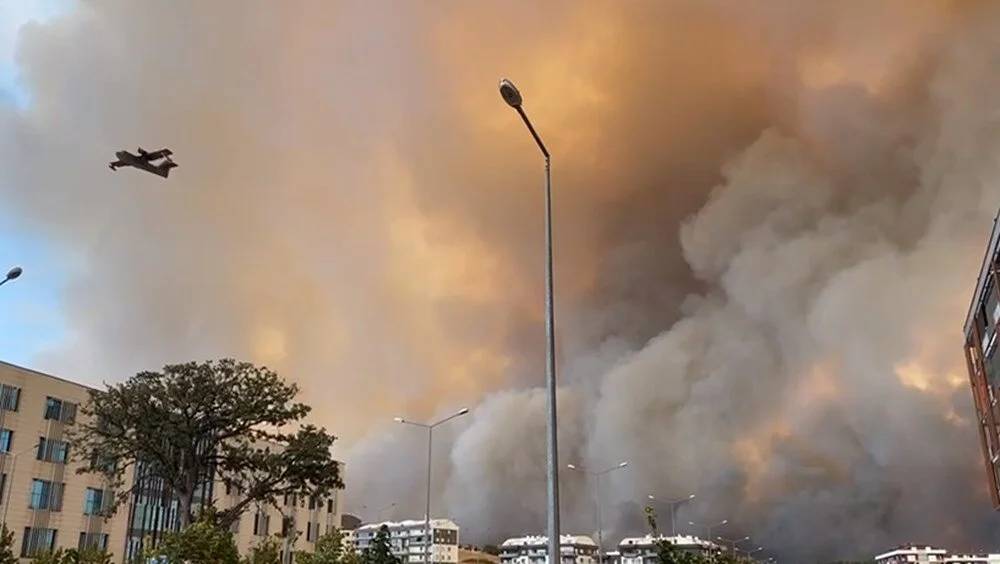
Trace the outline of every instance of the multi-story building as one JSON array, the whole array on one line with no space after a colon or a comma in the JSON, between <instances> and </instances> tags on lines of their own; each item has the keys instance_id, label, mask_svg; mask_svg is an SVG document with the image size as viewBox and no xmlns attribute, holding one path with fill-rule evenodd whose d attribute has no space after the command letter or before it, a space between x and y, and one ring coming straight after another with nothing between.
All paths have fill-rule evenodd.
<instances>
[{"instance_id":1,"label":"multi-story building","mask_svg":"<svg viewBox=\"0 0 1000 564\"><path fill-rule=\"evenodd\" d=\"M76 422L78 405L88 400L88 388L56 377L0 362L0 466L0 493L3 503L3 522L14 534L14 552L24 558L59 547L75 548L95 546L112 550L123 545L127 522L126 516L119 513L109 519L103 516L114 494L100 476L76 474L77 464L72 462L66 432Z\"/></svg>"},{"instance_id":2,"label":"multi-story building","mask_svg":"<svg viewBox=\"0 0 1000 564\"><path fill-rule=\"evenodd\" d=\"M618 546L620 564L655 564L659 562L657 543L664 542L672 544L681 552L703 555L707 555L717 551L721 548L715 543L693 536L688 535L666 536L658 536L646 535L642 537L630 537L622 539Z\"/></svg>"},{"instance_id":3,"label":"multi-story building","mask_svg":"<svg viewBox=\"0 0 1000 564\"><path fill-rule=\"evenodd\" d=\"M948 554L948 550L936 548L929 546L909 545L901 546L882 554L875 556L874 561L877 564L931 563L944 563Z\"/></svg>"},{"instance_id":4,"label":"multi-story building","mask_svg":"<svg viewBox=\"0 0 1000 564\"><path fill-rule=\"evenodd\" d=\"M0 494L2 522L15 534L15 552L25 558L48 549L98 546L115 555L115 562L133 561L164 534L179 529L178 504L158 480L145 474L141 464L137 465L128 485L137 484L129 501L112 515L108 512L114 493L100 475L77 474L66 431L76 423L78 406L88 400L91 388L43 373L0 362ZM277 535L286 539L284 562L291 562L292 550L311 550L317 538L340 524L339 492L334 492L329 499L286 500L281 509L267 508L245 513L233 529L238 548L244 553L265 537ZM198 503L210 502L221 508L229 507L240 499L235 492L226 491L222 483L211 479L200 488Z\"/></svg>"},{"instance_id":5,"label":"multi-story building","mask_svg":"<svg viewBox=\"0 0 1000 564\"><path fill-rule=\"evenodd\" d=\"M511 538L504 541L500 547L500 553L501 564L548 564L548 537L541 535L530 535L528 536ZM595 564L597 560L597 545L590 536L576 535L560 535L560 552L561 564Z\"/></svg>"},{"instance_id":6,"label":"multi-story building","mask_svg":"<svg viewBox=\"0 0 1000 564\"><path fill-rule=\"evenodd\" d=\"M989 489L994 509L1000 509L1000 430L997 425L1000 420L1000 410L997 405L998 386L1000 382L1000 356L997 352L998 345L997 330L1000 319L1000 285L997 280L1000 267L1000 223L995 219L985 255L979 273L972 301L964 325L966 359L977 417L977 421Z\"/></svg>"},{"instance_id":7,"label":"multi-story building","mask_svg":"<svg viewBox=\"0 0 1000 564\"><path fill-rule=\"evenodd\" d=\"M1000 554L949 554L944 561L945 564L1000 564Z\"/></svg>"},{"instance_id":8,"label":"multi-story building","mask_svg":"<svg viewBox=\"0 0 1000 564\"><path fill-rule=\"evenodd\" d=\"M360 552L369 547L382 526L386 526L389 531L390 543L393 554L401 559L403 564L425 563L425 552L427 548L426 522L422 520L406 520L398 522L387 522L362 525L353 532L354 547ZM431 530L430 561L449 564L458 564L458 554L459 526L449 519L432 519L430 523Z\"/></svg>"}]
</instances>

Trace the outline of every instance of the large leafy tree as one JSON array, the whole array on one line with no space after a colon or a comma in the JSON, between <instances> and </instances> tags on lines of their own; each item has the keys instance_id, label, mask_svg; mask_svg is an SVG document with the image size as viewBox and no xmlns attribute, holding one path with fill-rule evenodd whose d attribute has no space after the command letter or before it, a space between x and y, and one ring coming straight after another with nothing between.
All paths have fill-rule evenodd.
<instances>
[{"instance_id":1,"label":"large leafy tree","mask_svg":"<svg viewBox=\"0 0 1000 564\"><path fill-rule=\"evenodd\" d=\"M167 564L240 564L240 558L231 532L218 526L210 512L204 512L198 520L179 532L169 534L155 547L146 551L145 557L150 560Z\"/></svg>"},{"instance_id":2,"label":"large leafy tree","mask_svg":"<svg viewBox=\"0 0 1000 564\"><path fill-rule=\"evenodd\" d=\"M213 477L241 494L237 504L213 514L219 527L228 528L248 507L268 504L278 507L277 500L287 495L324 497L342 486L339 466L329 453L335 437L312 425L299 425L311 408L294 400L299 388L282 380L274 371L248 363L228 359L168 365L158 372L141 372L123 383L92 391L88 403L81 408L83 418L72 432L76 459L81 462L80 473L101 473L109 479L117 493L112 511L128 498L136 484L126 487L126 472L139 462L146 474L159 478L178 500L182 528L193 520L195 498L202 484ZM295 432L282 431L299 424Z\"/></svg>"},{"instance_id":3,"label":"large leafy tree","mask_svg":"<svg viewBox=\"0 0 1000 564\"><path fill-rule=\"evenodd\" d=\"M391 551L389 530L387 526L383 525L379 529L376 535L369 546L361 553L361 564L401 564L400 558L394 555Z\"/></svg>"},{"instance_id":4,"label":"large leafy tree","mask_svg":"<svg viewBox=\"0 0 1000 564\"><path fill-rule=\"evenodd\" d=\"M295 552L295 560L296 564L343 564L348 556L348 552L345 548L345 545L343 533L338 529L333 529L331 532L323 535L317 539L313 552L299 551Z\"/></svg>"},{"instance_id":5,"label":"large leafy tree","mask_svg":"<svg viewBox=\"0 0 1000 564\"><path fill-rule=\"evenodd\" d=\"M6 524L2 524L0 527L0 564L18 564L19 560L13 550L13 532L8 530Z\"/></svg>"}]
</instances>

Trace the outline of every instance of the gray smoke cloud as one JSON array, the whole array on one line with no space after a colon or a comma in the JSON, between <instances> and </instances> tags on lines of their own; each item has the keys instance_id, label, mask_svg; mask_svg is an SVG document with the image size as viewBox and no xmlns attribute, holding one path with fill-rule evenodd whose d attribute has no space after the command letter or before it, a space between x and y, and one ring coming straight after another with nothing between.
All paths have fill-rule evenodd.
<instances>
[{"instance_id":1,"label":"gray smoke cloud","mask_svg":"<svg viewBox=\"0 0 1000 564\"><path fill-rule=\"evenodd\" d=\"M428 420L467 404L473 412L435 433L434 511L460 521L464 542L491 542L544 527L544 398L542 392L540 161L518 119L495 93L498 76L512 76L554 156L562 460L597 467L629 459L630 468L608 475L603 494L606 541L641 532L643 499L698 494L678 521L731 519L730 535L749 534L793 563L863 556L903 541L921 541L972 549L996 545L961 352L961 325L992 216L1000 200L995 65L1000 14L990 3L842 2L834 4L693 2L491 5L304 2L280 11L268 2L178 2L160 5L93 0L60 19L22 29L17 57L33 102L28 109L0 108L0 186L6 206L27 231L47 240L74 266L64 300L71 338L37 360L39 368L94 383L172 361L233 355L271 365L301 385L318 421L343 437L340 454L348 459L348 505L364 515L396 502L382 517L422 516L425 442L416 429L391 425L394 414ZM103 167L115 149L172 147L180 166L169 181ZM562 475L564 527L584 534L594 530L592 483L568 471Z\"/></svg>"}]
</instances>

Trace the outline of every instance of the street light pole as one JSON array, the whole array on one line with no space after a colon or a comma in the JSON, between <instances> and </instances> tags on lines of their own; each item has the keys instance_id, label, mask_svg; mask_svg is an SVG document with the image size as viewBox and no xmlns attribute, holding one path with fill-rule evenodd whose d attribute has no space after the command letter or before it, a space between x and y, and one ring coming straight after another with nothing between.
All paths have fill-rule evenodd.
<instances>
[{"instance_id":1,"label":"street light pole","mask_svg":"<svg viewBox=\"0 0 1000 564\"><path fill-rule=\"evenodd\" d=\"M670 507L672 527L672 536L676 536L676 507L677 505L694 499L697 496L693 493L686 497L673 500L669 500L663 501ZM656 497L651 494L647 496L650 501L657 501Z\"/></svg>"},{"instance_id":2,"label":"street light pole","mask_svg":"<svg viewBox=\"0 0 1000 564\"><path fill-rule=\"evenodd\" d=\"M701 527L705 528L707 533L706 540L711 548L712 542L712 529L718 527L728 524L728 519L725 519L719 522L708 524L701 524L689 521L689 525L695 527ZM716 551L712 551L712 562L717 561L714 555Z\"/></svg>"},{"instance_id":3,"label":"street light pole","mask_svg":"<svg viewBox=\"0 0 1000 564\"><path fill-rule=\"evenodd\" d=\"M598 564L603 564L603 532L601 518L601 495L600 480L602 476L610 472L627 467L630 462L624 461L617 465L597 472L591 471L573 464L568 464L566 468L588 474L595 477L595 496L596 518L598 530Z\"/></svg>"},{"instance_id":4,"label":"street light pole","mask_svg":"<svg viewBox=\"0 0 1000 564\"><path fill-rule=\"evenodd\" d=\"M558 473L557 416L554 324L552 215L552 206L550 166L550 154L522 108L522 96L510 80L502 79L499 85L501 95L505 102L516 110L528 129L544 157L545 167L545 212L544 223L546 255L545 260L545 309L546 355L547 423L547 472L548 564L561 564L560 549L560 529Z\"/></svg>"},{"instance_id":5,"label":"street light pole","mask_svg":"<svg viewBox=\"0 0 1000 564\"><path fill-rule=\"evenodd\" d=\"M410 421L400 417L396 417L395 421L402 424L408 424L426 429L428 434L427 469L426 510L425 520L424 559L424 564L430 564L431 530L431 518L430 514L431 502L432 440L433 429L438 426L453 419L464 415L469 412L468 408L463 408L456 413L431 424L426 424Z\"/></svg>"},{"instance_id":6,"label":"street light pole","mask_svg":"<svg viewBox=\"0 0 1000 564\"><path fill-rule=\"evenodd\" d=\"M8 271L5 278L2 280L0 280L0 285L4 284L19 277L23 271L21 267L15 266Z\"/></svg>"}]
</instances>

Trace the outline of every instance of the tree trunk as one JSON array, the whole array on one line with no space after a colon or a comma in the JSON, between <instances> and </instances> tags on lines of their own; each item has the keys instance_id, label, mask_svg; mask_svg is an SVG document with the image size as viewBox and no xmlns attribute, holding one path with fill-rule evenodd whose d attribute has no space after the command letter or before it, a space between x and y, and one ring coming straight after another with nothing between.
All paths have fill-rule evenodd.
<instances>
[{"instance_id":1,"label":"tree trunk","mask_svg":"<svg viewBox=\"0 0 1000 564\"><path fill-rule=\"evenodd\" d=\"M178 493L179 511L179 522L181 530L186 528L192 523L192 517L191 510L193 502L193 489L179 494Z\"/></svg>"}]
</instances>

